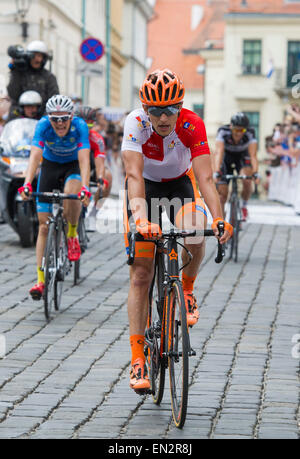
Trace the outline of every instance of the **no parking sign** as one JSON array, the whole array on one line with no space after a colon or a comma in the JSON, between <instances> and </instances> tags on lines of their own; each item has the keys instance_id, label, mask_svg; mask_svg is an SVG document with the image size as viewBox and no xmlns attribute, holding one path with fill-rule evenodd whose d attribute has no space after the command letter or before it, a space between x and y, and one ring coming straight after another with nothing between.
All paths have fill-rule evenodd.
<instances>
[{"instance_id":1,"label":"no parking sign","mask_svg":"<svg viewBox=\"0 0 300 459\"><path fill-rule=\"evenodd\" d=\"M104 46L101 42L101 41L95 38L91 37L89 37L82 42L80 46L80 53L81 55L84 60L91 63L96 62L101 59L104 54Z\"/></svg>"}]
</instances>

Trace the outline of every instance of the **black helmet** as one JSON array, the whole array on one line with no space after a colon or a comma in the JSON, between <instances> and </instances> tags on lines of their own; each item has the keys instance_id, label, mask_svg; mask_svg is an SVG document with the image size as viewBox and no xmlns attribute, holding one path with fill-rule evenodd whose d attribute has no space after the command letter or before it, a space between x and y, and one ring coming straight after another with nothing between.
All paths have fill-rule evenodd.
<instances>
[{"instance_id":1,"label":"black helmet","mask_svg":"<svg viewBox=\"0 0 300 459\"><path fill-rule=\"evenodd\" d=\"M97 110L94 109L88 106L80 106L76 108L75 115L83 119L87 122L88 121L96 121L96 118Z\"/></svg>"},{"instance_id":2,"label":"black helmet","mask_svg":"<svg viewBox=\"0 0 300 459\"><path fill-rule=\"evenodd\" d=\"M247 116L243 113L241 112L239 112L232 116L231 121L231 125L240 127L247 128L249 127L249 120Z\"/></svg>"}]
</instances>

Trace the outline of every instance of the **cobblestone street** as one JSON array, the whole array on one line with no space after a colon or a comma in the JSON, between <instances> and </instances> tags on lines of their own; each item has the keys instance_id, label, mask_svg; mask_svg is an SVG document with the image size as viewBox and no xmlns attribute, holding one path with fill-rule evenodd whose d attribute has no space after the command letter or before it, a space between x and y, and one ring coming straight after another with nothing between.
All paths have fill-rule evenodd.
<instances>
[{"instance_id":1,"label":"cobblestone street","mask_svg":"<svg viewBox=\"0 0 300 459\"><path fill-rule=\"evenodd\" d=\"M48 324L45 319L42 302L33 302L27 292L36 279L35 249L21 249L16 234L6 225L0 226L0 333L6 338L6 356L0 362L0 438L57 438L67 439L100 438L121 439L148 438L164 439L233 438L299 438L300 413L299 408L299 362L300 318L299 309L300 227L248 223L241 234L239 262L235 263L226 257L221 265L215 264L216 242L209 237L205 258L196 284L196 294L200 308L200 321L191 331L191 341L197 355L190 358L190 383L188 413L184 429L177 430L172 422L168 379L161 407L154 406L151 396L138 397L129 387L130 356L127 311L127 302L129 271L126 261L122 235L89 233L90 241L88 250L82 257L82 282L77 286L73 286L72 274L66 279L61 311Z\"/></svg>"}]
</instances>

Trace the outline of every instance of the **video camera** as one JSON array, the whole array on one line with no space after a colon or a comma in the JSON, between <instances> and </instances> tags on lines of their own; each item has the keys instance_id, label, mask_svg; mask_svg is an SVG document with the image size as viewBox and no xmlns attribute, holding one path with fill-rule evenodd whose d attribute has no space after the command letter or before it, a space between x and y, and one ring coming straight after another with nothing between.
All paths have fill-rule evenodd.
<instances>
[{"instance_id":1,"label":"video camera","mask_svg":"<svg viewBox=\"0 0 300 459\"><path fill-rule=\"evenodd\" d=\"M13 62L8 66L12 69L17 68L15 69L22 70L23 70L27 68L29 64L29 61L34 57L34 53L26 51L21 45L16 45L14 46L9 46L7 53L13 60Z\"/></svg>"}]
</instances>

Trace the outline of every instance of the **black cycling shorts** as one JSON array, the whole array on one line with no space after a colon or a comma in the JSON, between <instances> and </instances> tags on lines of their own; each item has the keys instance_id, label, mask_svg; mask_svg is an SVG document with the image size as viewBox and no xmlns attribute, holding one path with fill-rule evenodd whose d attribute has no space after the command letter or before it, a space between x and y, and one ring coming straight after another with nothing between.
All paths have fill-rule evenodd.
<instances>
[{"instance_id":1,"label":"black cycling shorts","mask_svg":"<svg viewBox=\"0 0 300 459\"><path fill-rule=\"evenodd\" d=\"M81 181L80 169L78 161L74 161L67 163L61 163L53 162L43 158L42 164L39 176L38 178L37 189L38 192L52 192L54 189L57 190L63 191L67 181L75 179ZM47 201L47 198L37 198L36 202L37 208L37 212L44 212L51 213L52 209L52 204Z\"/></svg>"},{"instance_id":2,"label":"black cycling shorts","mask_svg":"<svg viewBox=\"0 0 300 459\"><path fill-rule=\"evenodd\" d=\"M251 167L251 160L247 149L245 151L237 154L231 153L224 151L224 157L223 162L221 166L221 171L222 175L232 175L235 169L239 175L241 169L245 167ZM228 184L229 180L222 179L217 184Z\"/></svg>"},{"instance_id":3,"label":"black cycling shorts","mask_svg":"<svg viewBox=\"0 0 300 459\"><path fill-rule=\"evenodd\" d=\"M148 220L153 223L158 223L162 228L162 212L165 210L169 219L174 226L176 226L176 220L179 221L183 217L184 213L197 212L201 212L206 218L207 216L205 205L200 196L192 169L185 175L177 179L164 182L155 182L145 179L145 190L148 215ZM129 249L128 234L130 231L130 224L133 220L130 204L128 197L127 178L125 184L124 221L124 231L125 243L127 254ZM154 244L144 240L142 234L136 234L136 240L139 244L136 247L136 257L153 257L153 250ZM152 244L152 250L148 247Z\"/></svg>"}]
</instances>

